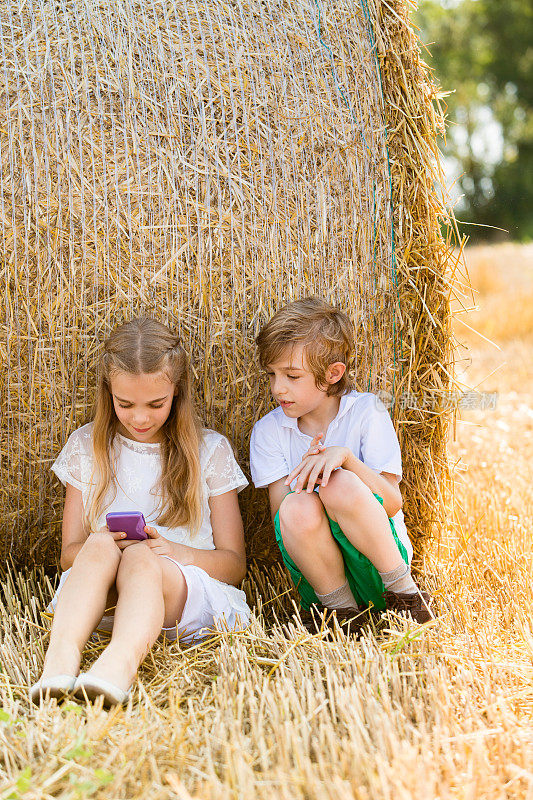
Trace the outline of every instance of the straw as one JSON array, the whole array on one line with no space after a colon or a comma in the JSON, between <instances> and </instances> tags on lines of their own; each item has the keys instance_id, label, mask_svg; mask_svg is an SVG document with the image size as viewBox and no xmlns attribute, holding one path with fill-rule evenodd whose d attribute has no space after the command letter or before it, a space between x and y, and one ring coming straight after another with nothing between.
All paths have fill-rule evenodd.
<instances>
[{"instance_id":1,"label":"straw","mask_svg":"<svg viewBox=\"0 0 533 800\"><path fill-rule=\"evenodd\" d=\"M439 168L435 139L442 122L434 87L407 19L410 4L339 0L319 4L270 2L180 3L170 0L112 3L29 0L19 7L9 3L0 19L2 67L0 74L0 195L2 316L2 473L0 511L4 552L23 562L53 564L58 554L62 491L49 466L71 431L90 418L99 343L117 323L140 312L152 314L177 328L193 358L199 407L207 425L230 435L246 468L250 428L271 406L265 381L258 374L252 342L261 324L286 300L316 292L347 309L357 325L357 388L391 393L405 462L405 511L412 536L419 544L441 525L447 477L444 444L448 413L443 407L403 409L401 393L445 397L449 391L448 249L439 228L447 212L434 187ZM250 554L268 561L274 556L264 495L249 489L243 503Z\"/></svg>"}]
</instances>

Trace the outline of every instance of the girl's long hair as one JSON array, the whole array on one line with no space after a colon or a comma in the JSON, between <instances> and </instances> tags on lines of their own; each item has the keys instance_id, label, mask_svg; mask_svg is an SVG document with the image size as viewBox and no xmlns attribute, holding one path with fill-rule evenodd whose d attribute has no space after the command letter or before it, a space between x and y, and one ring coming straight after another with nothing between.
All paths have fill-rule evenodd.
<instances>
[{"instance_id":1,"label":"girl's long hair","mask_svg":"<svg viewBox=\"0 0 533 800\"><path fill-rule=\"evenodd\" d=\"M112 460L113 442L118 429L118 419L115 413L111 390L111 379L114 373L121 372L136 375L163 372L176 388L170 413L162 428L164 439L161 445L161 479L156 489L160 498L160 512L156 522L167 527L187 526L195 533L200 527L202 515L199 448L202 428L193 405L188 358L177 336L156 319L140 317L123 324L114 330L104 344L100 365L100 374L95 402L93 433L94 465L92 480L95 486L86 516L89 531L95 528L109 492L117 489L114 460Z\"/></svg>"}]
</instances>

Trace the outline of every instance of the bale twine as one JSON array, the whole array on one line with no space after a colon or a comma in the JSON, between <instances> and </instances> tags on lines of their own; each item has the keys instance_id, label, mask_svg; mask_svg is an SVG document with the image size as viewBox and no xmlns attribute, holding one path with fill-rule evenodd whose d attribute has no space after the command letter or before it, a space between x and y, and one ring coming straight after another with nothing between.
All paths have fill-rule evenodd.
<instances>
[{"instance_id":1,"label":"bale twine","mask_svg":"<svg viewBox=\"0 0 533 800\"><path fill-rule=\"evenodd\" d=\"M432 84L408 20L409 3L396 0L333 0L329 2L134 0L107 3L90 0L28 0L23 5L6 4L0 17L2 68L0 75L0 196L2 308L2 458L0 516L2 549L20 562L54 564L59 551L63 491L49 467L71 431L91 418L99 344L116 324L139 313L154 315L178 330L191 356L197 382L199 408L206 424L229 435L246 470L251 425L272 407L267 387L254 362L253 339L262 323L285 301L313 293L339 304L350 313L357 330L356 388L390 395L404 455L407 523L418 546L436 527L444 510L446 410L440 406L414 408L413 396L447 395L450 338L445 246L438 225L445 211L434 189L437 153L434 139L442 121ZM265 498L249 488L243 502L249 555L268 560L274 555Z\"/></svg>"}]
</instances>

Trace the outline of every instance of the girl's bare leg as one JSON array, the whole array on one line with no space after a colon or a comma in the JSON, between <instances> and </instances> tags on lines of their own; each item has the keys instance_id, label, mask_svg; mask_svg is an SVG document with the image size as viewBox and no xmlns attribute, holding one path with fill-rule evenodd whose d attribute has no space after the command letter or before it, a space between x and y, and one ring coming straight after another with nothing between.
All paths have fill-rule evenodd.
<instances>
[{"instance_id":1,"label":"girl's bare leg","mask_svg":"<svg viewBox=\"0 0 533 800\"><path fill-rule=\"evenodd\" d=\"M93 533L88 538L76 557L68 577L60 592L54 614L49 645L45 658L42 678L49 678L61 674L78 675L83 648L104 614L108 592L114 583L121 558L121 552L112 538L108 534Z\"/></svg>"},{"instance_id":2,"label":"girl's bare leg","mask_svg":"<svg viewBox=\"0 0 533 800\"><path fill-rule=\"evenodd\" d=\"M90 675L106 679L123 690L127 690L135 678L137 670L156 640L163 626L169 627L181 618L187 597L187 585L182 572L169 560L156 556L145 543L139 543L124 548L116 580L118 596L111 641L89 671Z\"/></svg>"}]
</instances>

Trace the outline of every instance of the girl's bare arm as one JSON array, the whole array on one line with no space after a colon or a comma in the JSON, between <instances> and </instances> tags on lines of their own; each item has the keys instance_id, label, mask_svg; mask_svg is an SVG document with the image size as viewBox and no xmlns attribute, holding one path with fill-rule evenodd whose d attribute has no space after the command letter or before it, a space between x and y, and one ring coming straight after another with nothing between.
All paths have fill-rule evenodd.
<instances>
[{"instance_id":1,"label":"girl's bare arm","mask_svg":"<svg viewBox=\"0 0 533 800\"><path fill-rule=\"evenodd\" d=\"M67 483L62 526L62 542L60 562L61 568L65 571L71 567L75 559L88 537L89 533L84 524L83 504L81 491ZM118 542L122 536L122 532L109 532L106 525L100 532L106 533Z\"/></svg>"},{"instance_id":2,"label":"girl's bare arm","mask_svg":"<svg viewBox=\"0 0 533 800\"><path fill-rule=\"evenodd\" d=\"M83 509L82 494L80 490L67 483L62 526L62 542L60 563L63 570L69 569L72 565L77 554L87 539L88 533L84 528L83 519Z\"/></svg>"},{"instance_id":3,"label":"girl's bare arm","mask_svg":"<svg viewBox=\"0 0 533 800\"><path fill-rule=\"evenodd\" d=\"M209 502L215 550L205 550L170 542L173 555L177 561L185 565L195 565L205 570L211 577L229 584L238 585L246 575L246 560L243 525L236 490L232 490L220 495L209 498Z\"/></svg>"}]
</instances>

